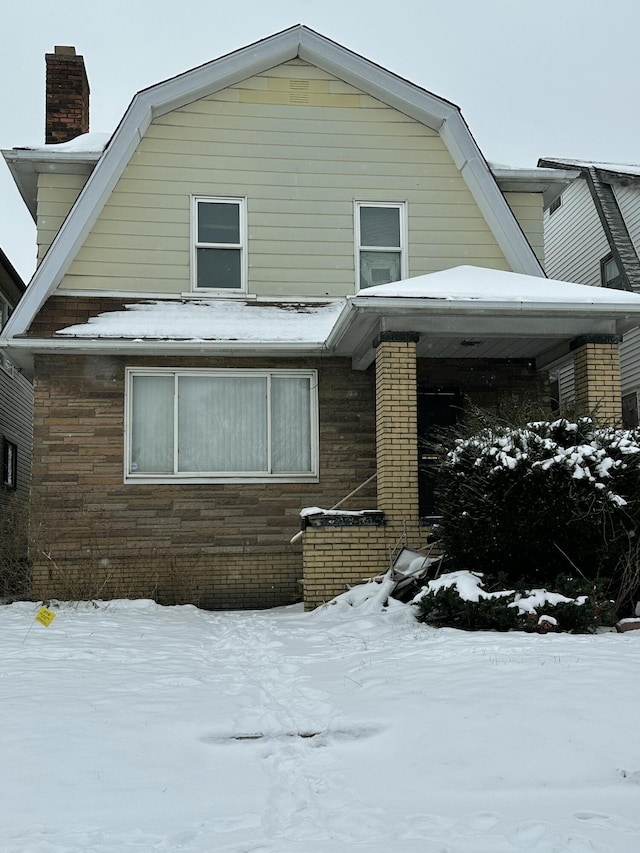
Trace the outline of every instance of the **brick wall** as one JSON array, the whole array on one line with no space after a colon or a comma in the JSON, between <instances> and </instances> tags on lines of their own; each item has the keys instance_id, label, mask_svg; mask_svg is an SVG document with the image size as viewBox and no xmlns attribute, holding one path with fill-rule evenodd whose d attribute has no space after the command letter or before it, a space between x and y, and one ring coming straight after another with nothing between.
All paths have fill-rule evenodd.
<instances>
[{"instance_id":1,"label":"brick wall","mask_svg":"<svg viewBox=\"0 0 640 853\"><path fill-rule=\"evenodd\" d=\"M303 536L304 584L305 609L312 609L330 600L350 587L361 583L366 579L380 575L387 571L390 559L389 534L384 527L307 527Z\"/></svg>"},{"instance_id":2,"label":"brick wall","mask_svg":"<svg viewBox=\"0 0 640 853\"><path fill-rule=\"evenodd\" d=\"M386 515L389 536L406 535L409 542L416 540L418 535L418 467L417 422L416 347L415 341L401 341L389 340L379 343L376 350L376 427L378 506Z\"/></svg>"},{"instance_id":3,"label":"brick wall","mask_svg":"<svg viewBox=\"0 0 640 853\"><path fill-rule=\"evenodd\" d=\"M211 607L256 607L287 603L299 599L302 570L301 545L291 546L288 541L300 529L299 509L312 505L331 507L375 471L374 403L373 372L353 372L348 359L242 360L240 366L318 369L320 420L320 483L215 485L123 484L124 366L176 366L176 359L45 355L37 357L34 396L34 443L31 541L35 597L67 597L83 577L109 595L131 592L146 595L153 589L160 601L171 600L180 576L190 596ZM179 359L180 366L218 368L239 366L238 358ZM375 506L375 484L370 485L345 507Z\"/></svg>"},{"instance_id":4,"label":"brick wall","mask_svg":"<svg viewBox=\"0 0 640 853\"><path fill-rule=\"evenodd\" d=\"M622 425L622 407L619 345L615 343L595 343L585 343L574 351L575 403L580 411L590 412L598 422L608 425Z\"/></svg>"},{"instance_id":5,"label":"brick wall","mask_svg":"<svg viewBox=\"0 0 640 853\"><path fill-rule=\"evenodd\" d=\"M45 54L46 71L45 140L46 144L66 142L89 131L89 97L90 91L83 56L76 55L74 47L56 46L54 54Z\"/></svg>"}]
</instances>

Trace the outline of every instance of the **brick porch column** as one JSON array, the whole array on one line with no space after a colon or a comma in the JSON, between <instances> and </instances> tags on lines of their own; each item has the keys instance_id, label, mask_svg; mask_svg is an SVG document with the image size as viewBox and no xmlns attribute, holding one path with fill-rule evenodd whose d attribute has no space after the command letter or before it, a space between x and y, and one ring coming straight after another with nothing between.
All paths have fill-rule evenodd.
<instances>
[{"instance_id":1,"label":"brick porch column","mask_svg":"<svg viewBox=\"0 0 640 853\"><path fill-rule=\"evenodd\" d=\"M596 420L603 425L620 425L622 421L622 410L619 345L621 336L592 335L577 338L570 344L574 354L575 391L575 401L578 408L588 412L593 412Z\"/></svg>"},{"instance_id":2,"label":"brick porch column","mask_svg":"<svg viewBox=\"0 0 640 853\"><path fill-rule=\"evenodd\" d=\"M387 523L386 530L388 539L395 541L406 532L408 545L416 545L419 535L417 420L416 349L419 334L411 332L382 332L374 342L376 350L376 447L377 469L377 505L385 514Z\"/></svg>"}]
</instances>

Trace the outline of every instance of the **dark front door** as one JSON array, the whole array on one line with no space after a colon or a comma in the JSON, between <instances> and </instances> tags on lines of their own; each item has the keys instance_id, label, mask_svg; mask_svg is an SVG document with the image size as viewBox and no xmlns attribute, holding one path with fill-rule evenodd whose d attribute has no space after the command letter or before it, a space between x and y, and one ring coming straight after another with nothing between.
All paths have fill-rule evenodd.
<instances>
[{"instance_id":1,"label":"dark front door","mask_svg":"<svg viewBox=\"0 0 640 853\"><path fill-rule=\"evenodd\" d=\"M419 510L421 518L436 514L434 490L437 471L443 451L438 448L438 434L441 429L455 425L461 414L462 396L458 388L418 388L418 409L417 413L419 466Z\"/></svg>"}]
</instances>

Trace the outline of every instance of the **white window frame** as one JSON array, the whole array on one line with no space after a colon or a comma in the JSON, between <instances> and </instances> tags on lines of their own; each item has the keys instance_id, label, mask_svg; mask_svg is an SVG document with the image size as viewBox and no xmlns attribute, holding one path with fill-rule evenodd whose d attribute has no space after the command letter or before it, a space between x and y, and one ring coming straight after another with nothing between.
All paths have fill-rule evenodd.
<instances>
[{"instance_id":1,"label":"white window frame","mask_svg":"<svg viewBox=\"0 0 640 853\"><path fill-rule=\"evenodd\" d=\"M178 484L203 483L239 483L306 482L318 482L319 474L318 376L316 370L298 370L276 369L271 370L182 368L168 367L155 368L147 367L127 367L125 371L125 420L124 453L124 483L174 483ZM309 414L311 459L310 471L297 473L241 472L178 472L177 464L178 429L177 394L174 393L174 473L135 472L131 470L131 455L133 379L137 376L173 376L176 384L179 377L192 376L200 377L230 376L237 378L244 376L251 378L266 377L268 391L267 406L268 454L271 459L270 425L271 397L271 377L307 378L309 382L310 409Z\"/></svg>"},{"instance_id":2,"label":"white window frame","mask_svg":"<svg viewBox=\"0 0 640 853\"><path fill-rule=\"evenodd\" d=\"M354 230L355 252L356 292L360 291L361 259L361 252L400 252L400 279L408 278L408 217L406 201L376 201L356 200L354 204ZM362 245L360 238L361 231L360 220L360 211L366 207L373 207L390 208L399 210L400 246L384 247Z\"/></svg>"},{"instance_id":3,"label":"white window frame","mask_svg":"<svg viewBox=\"0 0 640 853\"><path fill-rule=\"evenodd\" d=\"M247 197L218 196L199 196L192 196L191 203L191 293L202 294L223 294L230 296L241 294L246 294L248 277L247 242ZM236 288L210 288L198 287L197 282L198 275L197 262L197 248L211 248L238 249L240 253L240 286ZM198 207L199 203L224 204L236 204L239 209L239 232L240 242L236 244L226 243L198 243Z\"/></svg>"}]
</instances>

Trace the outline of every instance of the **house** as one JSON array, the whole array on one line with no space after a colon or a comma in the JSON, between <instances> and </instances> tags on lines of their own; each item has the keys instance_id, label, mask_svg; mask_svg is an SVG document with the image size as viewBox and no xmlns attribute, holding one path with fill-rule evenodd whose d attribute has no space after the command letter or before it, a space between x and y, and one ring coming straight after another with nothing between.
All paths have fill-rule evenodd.
<instances>
[{"instance_id":1,"label":"house","mask_svg":"<svg viewBox=\"0 0 640 853\"><path fill-rule=\"evenodd\" d=\"M108 142L83 132L88 93L74 49L59 48L47 58L61 74L67 58L71 107L59 102L47 122L70 116L67 142L2 152L38 227L39 266L0 342L6 353L35 378L35 444L30 535L35 597L154 596L164 602L193 601L210 608L266 607L300 600L310 608L365 577L385 570L395 547L424 544L432 507L418 485L418 437L469 399L487 407L506 395L549 403L548 367L571 354L577 363L576 394L586 408L599 404L602 418L620 418L618 337L640 319L640 296L545 280L543 271L542 212L573 176L558 169L489 168L457 106L385 70L304 26L296 26L138 93Z\"/></svg>"},{"instance_id":2,"label":"house","mask_svg":"<svg viewBox=\"0 0 640 853\"><path fill-rule=\"evenodd\" d=\"M574 172L575 178L553 202L546 205L544 220L545 248L545 267L549 277L564 278L587 285L625 290L640 293L640 166L551 158L544 158L539 161L540 166ZM626 333L620 348L622 405L625 426L634 427L639 424L640 360L640 327ZM574 389L572 364L564 364L557 372L559 402L566 403L573 399Z\"/></svg>"},{"instance_id":3,"label":"house","mask_svg":"<svg viewBox=\"0 0 640 853\"><path fill-rule=\"evenodd\" d=\"M23 592L26 572L28 507L31 469L32 415L33 394L31 382L0 350L0 448L2 463L2 479L0 485L0 598ZM25 285L4 252L0 249L0 329L4 326L25 290Z\"/></svg>"}]
</instances>

